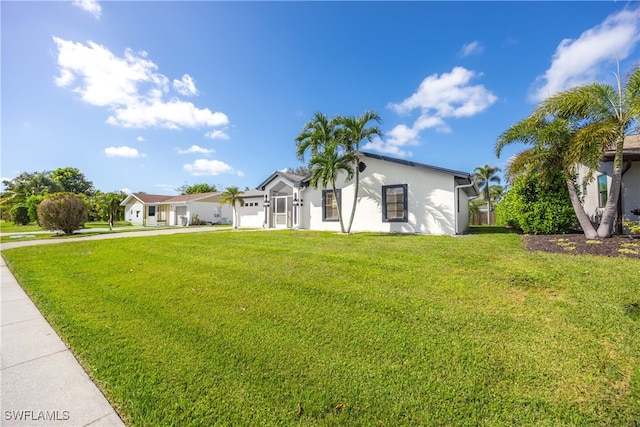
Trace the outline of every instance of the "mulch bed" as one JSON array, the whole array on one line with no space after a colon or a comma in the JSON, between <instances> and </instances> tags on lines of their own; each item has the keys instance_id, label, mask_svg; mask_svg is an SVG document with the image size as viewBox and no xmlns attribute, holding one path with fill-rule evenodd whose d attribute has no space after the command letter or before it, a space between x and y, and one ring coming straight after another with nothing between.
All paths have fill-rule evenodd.
<instances>
[{"instance_id":1,"label":"mulch bed","mask_svg":"<svg viewBox=\"0 0 640 427\"><path fill-rule=\"evenodd\" d=\"M555 253L576 254L587 254L614 257L620 256L640 259L640 236L633 237L616 235L609 238L593 240L587 240L583 234L563 234L561 235L523 235L524 242L528 250L533 251L539 251Z\"/></svg>"}]
</instances>

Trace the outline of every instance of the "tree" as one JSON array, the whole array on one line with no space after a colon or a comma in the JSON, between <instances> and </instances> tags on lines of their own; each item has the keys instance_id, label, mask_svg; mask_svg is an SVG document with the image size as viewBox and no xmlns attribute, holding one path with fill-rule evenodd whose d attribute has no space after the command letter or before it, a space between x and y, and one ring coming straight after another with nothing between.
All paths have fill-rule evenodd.
<instances>
[{"instance_id":1,"label":"tree","mask_svg":"<svg viewBox=\"0 0 640 427\"><path fill-rule=\"evenodd\" d=\"M95 192L92 182L87 180L84 175L77 168L69 167L55 169L55 170L50 173L50 178L59 183L62 188L62 191L77 194L84 194L87 196L92 196Z\"/></svg>"},{"instance_id":2,"label":"tree","mask_svg":"<svg viewBox=\"0 0 640 427\"><path fill-rule=\"evenodd\" d=\"M482 196L487 203L487 224L490 225L491 219L491 202L490 189L492 181L493 182L499 183L502 179L496 174L502 170L500 168L487 165L483 167L476 167L474 170L474 178L482 195Z\"/></svg>"},{"instance_id":3,"label":"tree","mask_svg":"<svg viewBox=\"0 0 640 427\"><path fill-rule=\"evenodd\" d=\"M235 186L231 186L226 188L224 192L222 192L221 197L220 204L231 204L233 211L233 227L234 229L238 228L238 222L236 204L239 203L243 203L243 200L241 196L242 193L239 188Z\"/></svg>"},{"instance_id":4,"label":"tree","mask_svg":"<svg viewBox=\"0 0 640 427\"><path fill-rule=\"evenodd\" d=\"M601 159L604 155L604 151L610 147L615 149L613 164L612 181L608 197L597 232L599 237L610 237L613 231L613 224L620 195L623 160L624 137L632 131L637 132L640 115L640 65L636 65L623 88L619 70L616 76L617 89L608 84L594 83L578 86L552 96L546 99L539 104L534 113L542 117L550 116L568 120L576 129L574 137L577 146L598 147Z\"/></svg>"},{"instance_id":5,"label":"tree","mask_svg":"<svg viewBox=\"0 0 640 427\"><path fill-rule=\"evenodd\" d=\"M495 150L498 157L505 146L515 143L529 144L529 148L517 154L512 158L506 171L508 179L512 180L516 177L523 174L534 175L540 178L543 184L548 183L560 172L564 178L571 203L579 223L587 239L596 239L598 235L583 207L576 189L574 178L575 168L581 162L591 169L588 179L600 162L601 154L600 148L597 143L589 146L577 144L574 138L575 131L567 120L559 119L550 120L546 118L532 115L517 123L501 134L497 141Z\"/></svg>"},{"instance_id":6,"label":"tree","mask_svg":"<svg viewBox=\"0 0 640 427\"><path fill-rule=\"evenodd\" d=\"M505 187L501 185L494 184L489 187L489 192L490 198L492 205L493 206L497 205L502 199L505 193Z\"/></svg>"},{"instance_id":7,"label":"tree","mask_svg":"<svg viewBox=\"0 0 640 427\"><path fill-rule=\"evenodd\" d=\"M30 221L27 205L23 204L16 204L11 208L10 213L11 218L15 225L28 225Z\"/></svg>"},{"instance_id":8,"label":"tree","mask_svg":"<svg viewBox=\"0 0 640 427\"><path fill-rule=\"evenodd\" d=\"M25 202L28 197L34 195L44 195L59 192L63 190L62 186L56 181L52 179L48 171L30 173L24 172L12 179L3 181L5 188L5 194L11 199L12 203L18 203Z\"/></svg>"},{"instance_id":9,"label":"tree","mask_svg":"<svg viewBox=\"0 0 640 427\"><path fill-rule=\"evenodd\" d=\"M203 193L216 192L218 191L215 184L199 183L200 184L189 185L185 184L182 186L176 189L181 195L194 194L199 194Z\"/></svg>"},{"instance_id":10,"label":"tree","mask_svg":"<svg viewBox=\"0 0 640 427\"><path fill-rule=\"evenodd\" d=\"M347 181L353 177L353 166L348 163L355 160L354 155L343 148L337 135L340 117L330 119L322 113L316 112L313 118L305 124L302 131L296 138L296 155L300 161L304 161L306 152L310 152L310 159L308 165L309 172L311 176L310 182L316 189L319 183L325 188L330 184L334 195L336 195L336 180L339 173L343 170L347 175ZM344 224L342 216L342 204L336 197L338 214L341 231L345 232Z\"/></svg>"},{"instance_id":11,"label":"tree","mask_svg":"<svg viewBox=\"0 0 640 427\"><path fill-rule=\"evenodd\" d=\"M322 149L317 150L312 154L309 163L310 175L310 184L316 189L319 183L323 188L327 188L330 183L336 202L341 233L346 233L342 213L342 206L340 198L337 195L336 180L341 173L345 173L347 181L351 180L354 174L353 163L355 160L355 156L353 152L345 151L336 139L325 145Z\"/></svg>"},{"instance_id":12,"label":"tree","mask_svg":"<svg viewBox=\"0 0 640 427\"><path fill-rule=\"evenodd\" d=\"M82 226L88 220L88 209L84 200L77 195L69 193L56 193L48 196L42 201L38 207L38 216L40 225L47 230L60 230L67 234L71 234Z\"/></svg>"},{"instance_id":13,"label":"tree","mask_svg":"<svg viewBox=\"0 0 640 427\"><path fill-rule=\"evenodd\" d=\"M111 230L112 230L114 225L118 218L118 215L122 209L120 203L126 198L126 194L122 192L111 192L105 193L98 191L93 198L93 204L99 220L107 221Z\"/></svg>"},{"instance_id":14,"label":"tree","mask_svg":"<svg viewBox=\"0 0 640 427\"><path fill-rule=\"evenodd\" d=\"M341 143L353 158L353 167L355 175L355 183L353 204L348 225L345 231L349 234L354 220L358 199L359 188L360 160L360 143L365 139L369 141L375 136L381 136L382 134L379 128L375 125L367 128L369 122L374 121L379 123L381 120L379 114L374 111L365 111L360 117L351 116L338 118L338 123L342 126L339 130L338 135Z\"/></svg>"},{"instance_id":15,"label":"tree","mask_svg":"<svg viewBox=\"0 0 640 427\"><path fill-rule=\"evenodd\" d=\"M329 144L333 144L336 139L337 122L337 118L330 119L322 113L316 112L311 120L305 123L301 132L296 138L296 155L299 160L304 162L306 153L309 152L311 156L317 151Z\"/></svg>"}]
</instances>

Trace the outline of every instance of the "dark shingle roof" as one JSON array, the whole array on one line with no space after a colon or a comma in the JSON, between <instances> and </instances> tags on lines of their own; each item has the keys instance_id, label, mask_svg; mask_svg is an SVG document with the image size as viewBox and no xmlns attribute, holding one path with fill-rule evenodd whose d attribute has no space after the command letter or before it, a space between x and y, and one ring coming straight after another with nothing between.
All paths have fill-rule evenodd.
<instances>
[{"instance_id":1,"label":"dark shingle roof","mask_svg":"<svg viewBox=\"0 0 640 427\"><path fill-rule=\"evenodd\" d=\"M623 160L632 160L636 161L640 160L640 135L629 135L625 137L624 143L623 156ZM607 161L611 161L615 156L615 149L605 151L604 160Z\"/></svg>"}]
</instances>

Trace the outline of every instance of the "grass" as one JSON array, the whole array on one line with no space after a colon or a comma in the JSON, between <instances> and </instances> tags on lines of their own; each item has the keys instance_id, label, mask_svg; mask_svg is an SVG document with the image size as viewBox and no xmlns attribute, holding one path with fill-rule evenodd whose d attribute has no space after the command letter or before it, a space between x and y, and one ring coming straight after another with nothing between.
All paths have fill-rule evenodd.
<instances>
[{"instance_id":1,"label":"grass","mask_svg":"<svg viewBox=\"0 0 640 427\"><path fill-rule=\"evenodd\" d=\"M636 260L525 252L520 237L514 234L480 234L456 238L448 237L363 234L344 236L327 232L228 232L144 237L31 247L2 251L7 263L28 292L129 425L523 425L637 425L640 421L640 280L640 263Z\"/></svg>"}]
</instances>

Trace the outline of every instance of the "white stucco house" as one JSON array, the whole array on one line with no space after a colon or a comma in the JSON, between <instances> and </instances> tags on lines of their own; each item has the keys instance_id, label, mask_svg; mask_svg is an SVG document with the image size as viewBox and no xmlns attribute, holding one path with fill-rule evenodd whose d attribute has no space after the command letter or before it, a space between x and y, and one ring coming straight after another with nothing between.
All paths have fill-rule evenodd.
<instances>
[{"instance_id":1,"label":"white stucco house","mask_svg":"<svg viewBox=\"0 0 640 427\"><path fill-rule=\"evenodd\" d=\"M368 231L373 232L414 233L452 235L464 233L469 225L468 199L479 195L471 174L370 153L361 153L360 178L360 187L355 217L351 231L356 232ZM245 205L239 211L239 227L283 228L340 231L336 202L340 199L345 226L351 214L355 187L353 180L347 182L343 179L337 183L337 190L335 196L331 189L314 188L310 186L308 178L286 172L275 171L255 189L242 195Z\"/></svg>"},{"instance_id":2,"label":"white stucco house","mask_svg":"<svg viewBox=\"0 0 640 427\"><path fill-rule=\"evenodd\" d=\"M623 168L620 199L618 205L618 226L624 221L640 221L640 216L634 214L630 211L640 208L640 134L625 137L623 156ZM613 167L614 151L607 151L600 166L594 175L593 179L586 184L582 185L583 204L585 211L591 218L594 223L599 222L611 187ZM577 182L582 183L588 171L586 167L582 166L578 168Z\"/></svg>"},{"instance_id":3,"label":"white stucco house","mask_svg":"<svg viewBox=\"0 0 640 427\"><path fill-rule=\"evenodd\" d=\"M124 214L125 220L130 222L134 225L151 226L184 226L191 225L196 218L201 222L230 224L232 220L232 209L230 205L220 205L220 192L214 193L207 193L173 196L149 194L145 193L133 193L127 196L121 203L125 210Z\"/></svg>"}]
</instances>

